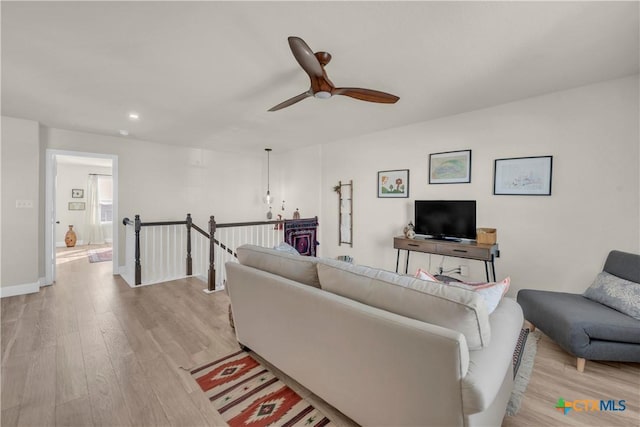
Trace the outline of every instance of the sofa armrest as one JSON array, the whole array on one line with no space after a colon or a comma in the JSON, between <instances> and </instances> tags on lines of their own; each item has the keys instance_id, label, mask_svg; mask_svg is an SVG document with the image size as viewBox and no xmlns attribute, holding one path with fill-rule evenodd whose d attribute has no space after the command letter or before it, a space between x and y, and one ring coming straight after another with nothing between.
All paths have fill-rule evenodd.
<instances>
[{"instance_id":1,"label":"sofa armrest","mask_svg":"<svg viewBox=\"0 0 640 427\"><path fill-rule=\"evenodd\" d=\"M504 298L490 317L490 322L492 334L492 339L488 347L481 350L469 351L469 369L463 381L463 398L465 414L471 414L485 410L492 404L499 392L507 371L513 378L513 355L524 320L522 310L516 301L510 298Z\"/></svg>"}]
</instances>

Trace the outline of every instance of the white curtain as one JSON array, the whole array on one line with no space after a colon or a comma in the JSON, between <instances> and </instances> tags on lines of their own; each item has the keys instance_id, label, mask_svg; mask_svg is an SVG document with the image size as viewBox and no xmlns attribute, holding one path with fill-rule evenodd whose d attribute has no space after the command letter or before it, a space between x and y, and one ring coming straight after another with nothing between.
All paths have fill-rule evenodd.
<instances>
[{"instance_id":1,"label":"white curtain","mask_svg":"<svg viewBox=\"0 0 640 427\"><path fill-rule=\"evenodd\" d=\"M101 223L98 183L98 175L89 175L87 189L86 228L86 234L85 238L87 244L101 244L105 243L104 235Z\"/></svg>"}]
</instances>

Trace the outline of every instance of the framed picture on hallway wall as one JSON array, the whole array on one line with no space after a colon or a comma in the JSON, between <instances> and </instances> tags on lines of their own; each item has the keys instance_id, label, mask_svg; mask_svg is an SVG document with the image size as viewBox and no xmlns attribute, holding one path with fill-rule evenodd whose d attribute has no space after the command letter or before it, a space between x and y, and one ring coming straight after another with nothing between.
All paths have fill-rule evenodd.
<instances>
[{"instance_id":1,"label":"framed picture on hallway wall","mask_svg":"<svg viewBox=\"0 0 640 427\"><path fill-rule=\"evenodd\" d=\"M461 150L459 151L443 152L430 154L429 159L429 184L442 184L467 183L471 183L471 150Z\"/></svg>"},{"instance_id":2,"label":"framed picture on hallway wall","mask_svg":"<svg viewBox=\"0 0 640 427\"><path fill-rule=\"evenodd\" d=\"M84 196L84 190L82 189L72 189L72 198L83 198Z\"/></svg>"},{"instance_id":3,"label":"framed picture on hallway wall","mask_svg":"<svg viewBox=\"0 0 640 427\"><path fill-rule=\"evenodd\" d=\"M551 195L552 165L553 156L539 156L537 157L509 158L505 159L496 159L494 169L494 195L538 195L547 196Z\"/></svg>"},{"instance_id":4,"label":"framed picture on hallway wall","mask_svg":"<svg viewBox=\"0 0 640 427\"><path fill-rule=\"evenodd\" d=\"M378 171L378 182L377 184L378 198L409 198L409 172L408 168L403 170Z\"/></svg>"},{"instance_id":5,"label":"framed picture on hallway wall","mask_svg":"<svg viewBox=\"0 0 640 427\"><path fill-rule=\"evenodd\" d=\"M85 202L69 202L68 205L68 210L85 210Z\"/></svg>"}]
</instances>

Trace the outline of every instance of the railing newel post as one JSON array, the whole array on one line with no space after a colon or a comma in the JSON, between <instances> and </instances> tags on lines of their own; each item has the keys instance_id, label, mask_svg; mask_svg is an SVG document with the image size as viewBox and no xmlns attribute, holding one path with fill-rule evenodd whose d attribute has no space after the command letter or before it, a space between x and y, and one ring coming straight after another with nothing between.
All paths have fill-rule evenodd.
<instances>
[{"instance_id":1,"label":"railing newel post","mask_svg":"<svg viewBox=\"0 0 640 427\"><path fill-rule=\"evenodd\" d=\"M140 238L141 222L140 215L136 213L134 222L135 238L135 285L141 285L141 272L140 249Z\"/></svg>"},{"instance_id":2,"label":"railing newel post","mask_svg":"<svg viewBox=\"0 0 640 427\"><path fill-rule=\"evenodd\" d=\"M208 292L215 292L215 278L216 274L215 269L215 237L216 225L215 218L211 214L209 222L209 242L210 250L209 259L208 282Z\"/></svg>"},{"instance_id":3,"label":"railing newel post","mask_svg":"<svg viewBox=\"0 0 640 427\"><path fill-rule=\"evenodd\" d=\"M190 213L187 213L186 221L187 235L187 246L186 269L186 275L191 277L192 273L192 266L191 243L191 236L192 218Z\"/></svg>"}]
</instances>

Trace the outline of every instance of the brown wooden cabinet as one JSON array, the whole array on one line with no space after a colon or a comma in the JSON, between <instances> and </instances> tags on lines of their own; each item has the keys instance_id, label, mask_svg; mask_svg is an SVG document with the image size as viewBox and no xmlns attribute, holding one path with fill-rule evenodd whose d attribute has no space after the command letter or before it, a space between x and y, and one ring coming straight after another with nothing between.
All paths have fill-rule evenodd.
<instances>
[{"instance_id":1,"label":"brown wooden cabinet","mask_svg":"<svg viewBox=\"0 0 640 427\"><path fill-rule=\"evenodd\" d=\"M466 241L460 242L420 238L410 239L400 236L394 238L394 247L397 251L396 272L399 270L400 250L406 250L405 274L407 273L409 260L409 256L411 252L418 252L434 254L445 256L484 261L487 280L490 281L490 271L494 281L496 280L494 259L499 257L499 250L497 244L481 244Z\"/></svg>"}]
</instances>

